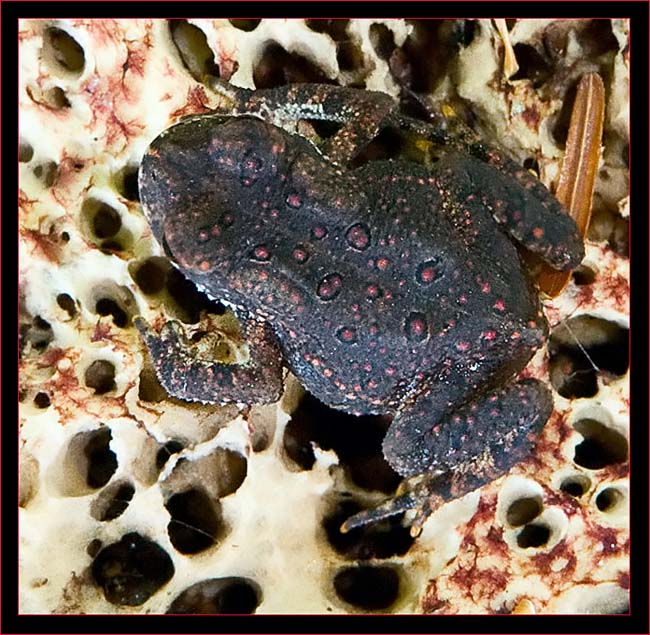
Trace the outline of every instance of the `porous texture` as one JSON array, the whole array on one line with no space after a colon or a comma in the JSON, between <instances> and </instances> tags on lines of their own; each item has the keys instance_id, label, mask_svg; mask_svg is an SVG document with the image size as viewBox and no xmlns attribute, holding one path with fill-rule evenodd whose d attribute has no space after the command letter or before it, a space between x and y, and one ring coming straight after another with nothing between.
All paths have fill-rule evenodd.
<instances>
[{"instance_id":1,"label":"porous texture","mask_svg":"<svg viewBox=\"0 0 650 635\"><path fill-rule=\"evenodd\" d=\"M20 283L21 305L20 414L20 610L25 613L296 612L562 613L626 611L628 583L628 284L627 227L628 67L626 21L518 21L507 25L520 70L506 79L503 72L503 42L491 21L284 21L27 20L20 23ZM561 297L544 303L552 337L524 372L553 384L555 409L531 457L501 479L436 511L414 542L397 519L342 537L337 528L347 516L393 492L398 482L378 451L386 423L381 417L356 419L321 407L288 376L280 403L253 407L188 405L168 398L157 382L132 319L141 313L149 322L174 317L199 330L210 323L214 353L225 361L244 356L233 315L195 291L169 264L150 232L138 202L135 172L148 143L179 116L215 108L221 101L199 82L205 74L217 74L240 86L266 87L289 81L335 81L398 95L400 82L425 95L448 101L488 137L494 137L552 188L559 172L576 79L593 69L601 72L608 97L602 158L584 262Z\"/></svg>"}]
</instances>

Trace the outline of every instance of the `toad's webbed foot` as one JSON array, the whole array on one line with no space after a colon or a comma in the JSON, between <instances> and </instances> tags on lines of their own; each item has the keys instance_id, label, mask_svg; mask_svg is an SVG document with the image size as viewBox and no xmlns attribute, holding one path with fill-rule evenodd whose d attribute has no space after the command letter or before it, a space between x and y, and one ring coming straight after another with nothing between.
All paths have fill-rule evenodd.
<instances>
[{"instance_id":1,"label":"toad's webbed foot","mask_svg":"<svg viewBox=\"0 0 650 635\"><path fill-rule=\"evenodd\" d=\"M458 498L480 486L466 489L463 477L463 471L475 470L476 466L468 464L446 472L435 474L423 474L412 477L402 482L395 497L387 500L374 508L362 511L348 518L340 527L341 533L346 533L352 530L410 510L415 510L415 515L410 523L410 535L416 537L420 534L423 525L432 513L436 511L442 504Z\"/></svg>"},{"instance_id":2,"label":"toad's webbed foot","mask_svg":"<svg viewBox=\"0 0 650 635\"><path fill-rule=\"evenodd\" d=\"M196 401L204 403L271 403L278 400L282 391L282 356L275 338L268 325L249 320L243 322L242 330L249 348L249 360L244 363L219 363L210 358L209 354L201 353L198 346L187 340L177 322L166 322L159 335L154 334L142 318L136 318L135 323L151 355L157 376L162 386L170 396L187 401Z\"/></svg>"},{"instance_id":3,"label":"toad's webbed foot","mask_svg":"<svg viewBox=\"0 0 650 635\"><path fill-rule=\"evenodd\" d=\"M501 476L505 472L495 471L488 453L459 464L443 472L422 474L411 477L402 482L396 496L371 509L362 511L348 518L341 526L341 532L346 533L353 529L411 510L415 510L415 514L410 523L410 535L416 537L420 534L424 524L431 515L445 503L455 500L483 486Z\"/></svg>"}]
</instances>

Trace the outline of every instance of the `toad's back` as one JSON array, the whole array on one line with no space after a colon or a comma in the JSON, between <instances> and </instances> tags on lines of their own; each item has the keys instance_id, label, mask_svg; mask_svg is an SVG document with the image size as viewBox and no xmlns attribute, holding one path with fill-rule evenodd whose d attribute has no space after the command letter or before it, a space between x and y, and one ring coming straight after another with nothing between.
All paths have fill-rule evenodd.
<instances>
[{"instance_id":1,"label":"toad's back","mask_svg":"<svg viewBox=\"0 0 650 635\"><path fill-rule=\"evenodd\" d=\"M515 249L465 183L444 167L432 173L415 163L387 161L372 162L357 170L344 171L322 157L310 143L264 124L225 123L215 130L206 120L177 126L176 136L163 139L165 156L153 148L156 171L144 162L149 188L165 187L166 196L148 196L153 229L161 223L166 243L188 275L210 293L270 322L288 363L307 388L330 405L355 412L387 412L399 402L407 390L442 361L468 355L482 335L488 338L512 319L531 320L537 304L527 284ZM200 167L186 156L188 144L182 142L183 126L192 126L191 155L206 157ZM164 199L158 216L155 204ZM174 165L166 166L165 155Z\"/></svg>"},{"instance_id":2,"label":"toad's back","mask_svg":"<svg viewBox=\"0 0 650 635\"><path fill-rule=\"evenodd\" d=\"M488 338L503 322L518 319L524 323L536 316L537 300L525 278L516 249L477 200L457 205L438 177L411 163L376 162L336 179L338 194L331 197L330 205L317 201L313 188L302 213L289 220L287 229L281 229L275 248L277 252L274 289L289 288L289 295L278 303L270 316L291 366L308 388L325 401L355 412L383 411L401 399L406 391L442 361L468 354L483 333ZM346 200L344 191L354 194L355 205L335 206L332 202ZM303 254L310 253L307 261L299 263ZM322 188L320 199L329 190Z\"/></svg>"}]
</instances>

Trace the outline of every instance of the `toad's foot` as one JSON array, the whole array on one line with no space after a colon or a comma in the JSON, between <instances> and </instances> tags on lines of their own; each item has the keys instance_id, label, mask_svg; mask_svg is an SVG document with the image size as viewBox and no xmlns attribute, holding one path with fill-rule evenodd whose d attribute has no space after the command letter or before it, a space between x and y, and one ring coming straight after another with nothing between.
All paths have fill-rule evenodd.
<instances>
[{"instance_id":1,"label":"toad's foot","mask_svg":"<svg viewBox=\"0 0 650 635\"><path fill-rule=\"evenodd\" d=\"M396 497L388 500L373 509L365 510L350 517L340 527L341 532L346 533L353 529L364 526L409 510L415 510L415 515L410 523L410 535L416 537L421 533L423 525L432 514L445 503L459 498L498 478L503 473L495 470L490 453L487 449L484 454L460 464L442 473L427 473L414 476L403 481L398 490Z\"/></svg>"},{"instance_id":2,"label":"toad's foot","mask_svg":"<svg viewBox=\"0 0 650 635\"><path fill-rule=\"evenodd\" d=\"M156 336L142 318L136 318L135 323L151 355L157 375L163 387L170 396L187 401L196 401L204 403L272 403L278 400L282 391L282 357L276 340L268 325L249 320L243 322L243 330L250 354L249 361L242 363L219 363L198 351L198 347L187 341L182 332L180 325L176 322L167 322Z\"/></svg>"}]
</instances>

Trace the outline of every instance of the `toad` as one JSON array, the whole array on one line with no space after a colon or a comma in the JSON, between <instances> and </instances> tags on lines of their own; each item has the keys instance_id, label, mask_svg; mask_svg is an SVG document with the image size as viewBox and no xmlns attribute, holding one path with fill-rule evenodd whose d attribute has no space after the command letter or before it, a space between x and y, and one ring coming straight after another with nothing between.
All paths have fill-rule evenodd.
<instances>
[{"instance_id":1,"label":"toad","mask_svg":"<svg viewBox=\"0 0 650 635\"><path fill-rule=\"evenodd\" d=\"M552 414L553 402L549 389L538 380L516 378L549 332L535 289L518 249L530 251L559 271L577 267L584 254L582 240L573 221L547 189L523 167L452 118L439 113L426 122L401 114L392 98L386 94L336 86L304 84L250 92L213 79L213 88L229 102L229 112L190 116L162 132L146 151L139 172L140 197L154 236L184 275L210 296L230 303L240 320L250 355L245 363L219 363L187 340L177 322L168 322L156 335L141 318L136 321L162 384L170 395L187 401L263 403L278 400L282 389L282 369L285 364L308 391L327 405L356 415L390 414L393 418L382 445L386 461L405 479L395 497L344 522L344 530L412 509L412 533L416 536L427 517L444 502L455 499L499 477L527 456L537 435ZM354 166L358 153L385 127L440 148L430 166L403 158L373 160ZM339 129L318 144L295 132L299 119L335 122Z\"/></svg>"}]
</instances>

